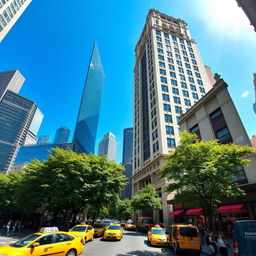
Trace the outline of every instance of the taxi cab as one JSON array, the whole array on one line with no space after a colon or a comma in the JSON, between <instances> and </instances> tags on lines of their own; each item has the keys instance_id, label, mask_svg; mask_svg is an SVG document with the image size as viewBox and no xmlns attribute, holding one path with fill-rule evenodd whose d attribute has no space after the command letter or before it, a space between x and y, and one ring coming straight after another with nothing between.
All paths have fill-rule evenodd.
<instances>
[{"instance_id":1,"label":"taxi cab","mask_svg":"<svg viewBox=\"0 0 256 256\"><path fill-rule=\"evenodd\" d=\"M58 232L36 233L32 234L25 237L16 242L6 246L0 247L0 255L3 256L39 256L37 255L44 256L48 255L69 256L75 256L79 255L83 253L84 247L81 240L65 232L56 231Z\"/></svg>"},{"instance_id":2,"label":"taxi cab","mask_svg":"<svg viewBox=\"0 0 256 256\"><path fill-rule=\"evenodd\" d=\"M135 224L132 220L128 220L125 224L125 229L128 230L136 230L136 225Z\"/></svg>"},{"instance_id":3,"label":"taxi cab","mask_svg":"<svg viewBox=\"0 0 256 256\"><path fill-rule=\"evenodd\" d=\"M153 227L148 231L148 241L151 245L166 246L168 245L168 240L164 229L163 228Z\"/></svg>"},{"instance_id":4,"label":"taxi cab","mask_svg":"<svg viewBox=\"0 0 256 256\"><path fill-rule=\"evenodd\" d=\"M91 241L93 240L94 232L94 228L90 225L76 225L67 233L70 234L83 240L83 243L86 243L87 241Z\"/></svg>"},{"instance_id":5,"label":"taxi cab","mask_svg":"<svg viewBox=\"0 0 256 256\"><path fill-rule=\"evenodd\" d=\"M102 223L96 223L93 225L94 231L94 237L101 237L103 236L106 229L105 225Z\"/></svg>"},{"instance_id":6,"label":"taxi cab","mask_svg":"<svg viewBox=\"0 0 256 256\"><path fill-rule=\"evenodd\" d=\"M117 240L121 240L121 239L123 236L123 229L120 224L111 224L107 229L104 234L103 239L105 240L110 239Z\"/></svg>"}]
</instances>

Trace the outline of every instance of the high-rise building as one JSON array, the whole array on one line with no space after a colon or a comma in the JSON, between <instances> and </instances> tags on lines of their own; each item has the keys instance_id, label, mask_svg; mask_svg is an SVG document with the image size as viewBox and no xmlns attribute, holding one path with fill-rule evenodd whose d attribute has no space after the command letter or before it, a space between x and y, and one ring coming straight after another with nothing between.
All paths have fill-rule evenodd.
<instances>
[{"instance_id":1,"label":"high-rise building","mask_svg":"<svg viewBox=\"0 0 256 256\"><path fill-rule=\"evenodd\" d=\"M151 8L147 16L145 25L135 50L136 60L134 71L134 114L133 175L132 179L133 185L133 194L137 194L139 190L149 183L153 184L157 190L162 202L163 209L159 211L154 211L153 214L155 219L166 223L170 221L169 216L170 208L166 200L171 200L172 195L167 194L162 190L166 185L164 180L158 179L157 173L164 162L164 157L174 149L179 141L179 122L181 114L185 112L203 96L212 86L210 81L208 72L202 60L196 43L191 36L185 21L171 17Z\"/></svg>"},{"instance_id":2,"label":"high-rise building","mask_svg":"<svg viewBox=\"0 0 256 256\"><path fill-rule=\"evenodd\" d=\"M109 161L116 161L117 147L117 143L115 139L115 135L109 132L110 133L105 134L103 138L100 142L98 148L98 154L99 156L103 156L105 155Z\"/></svg>"},{"instance_id":3,"label":"high-rise building","mask_svg":"<svg viewBox=\"0 0 256 256\"><path fill-rule=\"evenodd\" d=\"M254 30L256 31L256 1L254 0L237 0L238 6L242 8L244 12L247 16L250 21L250 24L254 26Z\"/></svg>"},{"instance_id":4,"label":"high-rise building","mask_svg":"<svg viewBox=\"0 0 256 256\"><path fill-rule=\"evenodd\" d=\"M252 148L253 146L256 150L256 135L253 135L251 139Z\"/></svg>"},{"instance_id":5,"label":"high-rise building","mask_svg":"<svg viewBox=\"0 0 256 256\"><path fill-rule=\"evenodd\" d=\"M0 72L0 102L7 90L14 91L12 92L18 93L22 86L25 80L25 79L18 70L12 70L14 71L10 71ZM1 0L0 2L1 4Z\"/></svg>"},{"instance_id":6,"label":"high-rise building","mask_svg":"<svg viewBox=\"0 0 256 256\"><path fill-rule=\"evenodd\" d=\"M10 30L22 14L26 9L31 2L33 0L14 0L10 1L6 0L1 0L0 3L0 43L6 35Z\"/></svg>"},{"instance_id":7,"label":"high-rise building","mask_svg":"<svg viewBox=\"0 0 256 256\"><path fill-rule=\"evenodd\" d=\"M59 128L58 128L56 132L54 140L54 144L58 144L67 143L69 138L70 130L69 128L63 126Z\"/></svg>"},{"instance_id":8,"label":"high-rise building","mask_svg":"<svg viewBox=\"0 0 256 256\"><path fill-rule=\"evenodd\" d=\"M38 108L34 102L17 94L17 93L8 90L5 94L3 98L0 103L0 172L8 172L15 158L17 153L20 146L24 144L29 131L36 112Z\"/></svg>"},{"instance_id":9,"label":"high-rise building","mask_svg":"<svg viewBox=\"0 0 256 256\"><path fill-rule=\"evenodd\" d=\"M123 149L122 164L125 165L126 163L130 163L132 162L133 154L133 128L125 128L123 134Z\"/></svg>"},{"instance_id":10,"label":"high-rise building","mask_svg":"<svg viewBox=\"0 0 256 256\"><path fill-rule=\"evenodd\" d=\"M39 145L44 144L48 144L50 140L50 136L46 135L42 135L38 138L37 143Z\"/></svg>"},{"instance_id":11,"label":"high-rise building","mask_svg":"<svg viewBox=\"0 0 256 256\"><path fill-rule=\"evenodd\" d=\"M98 124L100 108L103 90L104 81L105 77L99 53L98 48L96 43L94 43L93 49L88 70L84 88L81 101L74 134L73 142L76 142L83 152L88 153L86 154L94 153Z\"/></svg>"},{"instance_id":12,"label":"high-rise building","mask_svg":"<svg viewBox=\"0 0 256 256\"><path fill-rule=\"evenodd\" d=\"M253 109L256 114L256 73L254 73L254 84L255 98L255 103L253 105Z\"/></svg>"}]
</instances>

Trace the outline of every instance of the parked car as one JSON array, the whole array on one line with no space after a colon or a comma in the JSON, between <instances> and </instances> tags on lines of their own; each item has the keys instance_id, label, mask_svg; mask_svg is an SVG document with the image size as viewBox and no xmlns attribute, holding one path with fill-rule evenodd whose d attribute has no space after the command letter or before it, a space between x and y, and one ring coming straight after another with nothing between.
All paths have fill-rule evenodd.
<instances>
[{"instance_id":1,"label":"parked car","mask_svg":"<svg viewBox=\"0 0 256 256\"><path fill-rule=\"evenodd\" d=\"M150 228L155 226L153 222L153 218L151 217L139 217L137 223L136 222L137 230L143 232L147 232Z\"/></svg>"}]
</instances>

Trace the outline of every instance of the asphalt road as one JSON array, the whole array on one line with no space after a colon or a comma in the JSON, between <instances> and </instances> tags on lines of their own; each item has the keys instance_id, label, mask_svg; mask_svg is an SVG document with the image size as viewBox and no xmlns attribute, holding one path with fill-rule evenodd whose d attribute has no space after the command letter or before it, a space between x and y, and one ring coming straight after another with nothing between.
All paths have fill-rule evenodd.
<instances>
[{"instance_id":1,"label":"asphalt road","mask_svg":"<svg viewBox=\"0 0 256 256\"><path fill-rule=\"evenodd\" d=\"M159 256L166 255L173 256L172 249L164 247L163 248L157 247L153 247L148 244L146 234L139 233L135 231L124 231L124 235L121 241L104 241L100 238L94 238L93 242L89 242L85 245L85 249L83 255L84 256Z\"/></svg>"}]
</instances>

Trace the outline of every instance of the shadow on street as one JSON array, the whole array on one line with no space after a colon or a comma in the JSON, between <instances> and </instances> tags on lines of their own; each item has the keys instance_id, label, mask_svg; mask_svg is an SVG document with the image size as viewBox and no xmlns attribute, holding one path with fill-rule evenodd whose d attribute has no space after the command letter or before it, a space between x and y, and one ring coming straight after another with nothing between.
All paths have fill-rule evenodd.
<instances>
[{"instance_id":1,"label":"shadow on street","mask_svg":"<svg viewBox=\"0 0 256 256\"><path fill-rule=\"evenodd\" d=\"M132 256L130 255L135 256L158 256L169 255L173 255L170 250L166 248L162 248L161 252L154 252L146 250L139 250L131 251L127 253L122 254L118 254L115 256Z\"/></svg>"}]
</instances>

